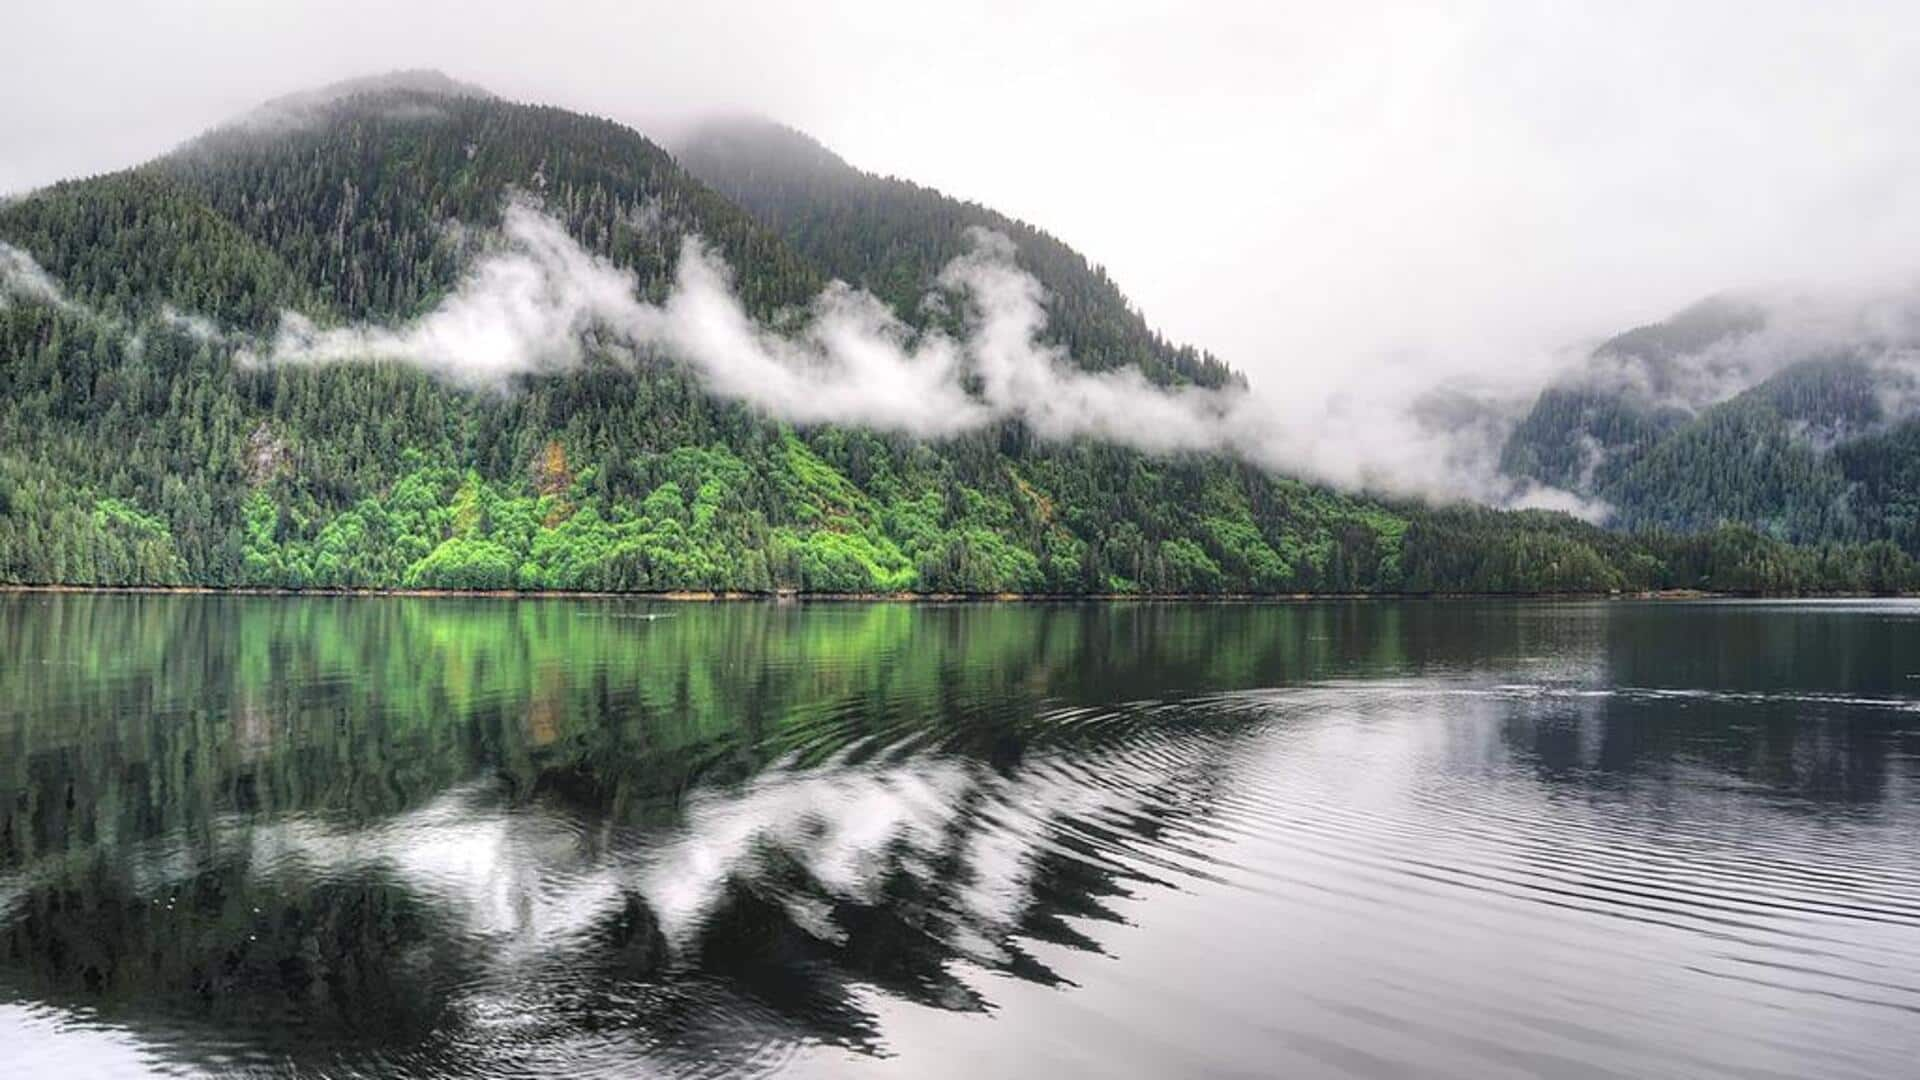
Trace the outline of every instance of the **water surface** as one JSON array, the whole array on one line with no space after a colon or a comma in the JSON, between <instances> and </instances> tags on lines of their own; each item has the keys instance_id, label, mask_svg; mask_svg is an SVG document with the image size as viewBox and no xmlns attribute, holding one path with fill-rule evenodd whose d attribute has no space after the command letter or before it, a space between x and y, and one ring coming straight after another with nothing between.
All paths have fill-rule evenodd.
<instances>
[{"instance_id":1,"label":"water surface","mask_svg":"<svg viewBox=\"0 0 1920 1080\"><path fill-rule=\"evenodd\" d=\"M1912 1074L1920 1033L1920 605L1909 603L1339 603L1271 605L672 605L635 601L16 595L0 597L0 1071L10 1074L535 1075L1116 1075L1881 1077Z\"/></svg>"}]
</instances>

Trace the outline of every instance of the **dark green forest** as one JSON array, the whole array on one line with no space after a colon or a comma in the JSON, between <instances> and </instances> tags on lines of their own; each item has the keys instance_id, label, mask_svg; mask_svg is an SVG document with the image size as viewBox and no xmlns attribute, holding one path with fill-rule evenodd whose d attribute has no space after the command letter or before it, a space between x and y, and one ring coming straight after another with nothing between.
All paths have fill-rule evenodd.
<instances>
[{"instance_id":1,"label":"dark green forest","mask_svg":"<svg viewBox=\"0 0 1920 1080\"><path fill-rule=\"evenodd\" d=\"M1916 587L1912 436L1901 432L1804 461L1787 439L1776 459L1715 480L1733 493L1816 492L1832 467L1881 493L1871 528L1856 508L1846 529L1808 509L1780 528L1757 512L1721 512L1731 494L1708 487L1697 512L1633 520L1642 532L1607 532L1559 514L1439 507L1337 492L1217 456L1155 456L1095 440L1043 441L1016 419L938 442L831 425L795 427L707 393L696 376L668 359L593 358L576 370L518 377L507 388L459 386L395 361L265 366L245 354L290 309L321 322L407 320L446 296L512 195L535 199L584 248L633 273L647 297L665 294L683 237L698 234L731 265L749 311L770 319L839 278L869 288L913 319L936 318L915 303L973 225L1004 231L1053 299L1048 333L1088 370L1137 369L1158 384L1235 388L1243 380L1210 355L1162 340L1100 269L1040 230L904 182L868 177L783 128L716 128L682 150L694 171L626 126L556 109L401 87L345 95L291 117L253 116L133 170L64 183L0 205L0 240L30 255L61 288L61 300L0 292L0 582L116 585L983 594L1271 594L1305 592L1574 592L1690 588L1766 593L1894 591ZM1767 428L1779 401L1744 406L1663 459L1651 452L1617 480L1621 492L1695 478L1691 454ZM1703 422L1653 419L1648 430L1690 431Z\"/></svg>"},{"instance_id":2,"label":"dark green forest","mask_svg":"<svg viewBox=\"0 0 1920 1080\"><path fill-rule=\"evenodd\" d=\"M1618 529L1697 532L1733 522L1795 544L1890 542L1908 555L1920 555L1920 422L1888 405L1913 398L1913 379L1903 364L1881 362L1891 353L1911 349L1894 340L1818 346L1724 398L1695 410L1675 404L1687 380L1736 384L1742 375L1728 359L1765 321L1755 309L1722 300L1698 304L1664 323L1629 331L1601 345L1583 376L1544 389L1504 446L1502 467L1506 473L1606 501Z\"/></svg>"},{"instance_id":3,"label":"dark green forest","mask_svg":"<svg viewBox=\"0 0 1920 1080\"><path fill-rule=\"evenodd\" d=\"M1154 382L1211 386L1244 385L1244 378L1217 359L1190 346L1174 346L1152 330L1105 272L1050 234L979 205L953 199L909 181L861 173L806 135L764 120L747 118L707 123L695 129L675 148L682 165L776 231L791 247L829 275L862 287L911 317L941 266L967 250L966 230L978 226L1007 236L1016 243L1023 265L1049 293L1049 334L1090 371L1135 366Z\"/></svg>"}]
</instances>

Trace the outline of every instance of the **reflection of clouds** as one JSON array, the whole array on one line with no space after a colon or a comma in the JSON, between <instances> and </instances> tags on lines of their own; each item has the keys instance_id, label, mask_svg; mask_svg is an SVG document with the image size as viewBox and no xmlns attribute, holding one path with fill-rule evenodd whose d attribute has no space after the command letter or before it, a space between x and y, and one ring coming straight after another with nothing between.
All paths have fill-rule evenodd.
<instances>
[{"instance_id":1,"label":"reflection of clouds","mask_svg":"<svg viewBox=\"0 0 1920 1080\"><path fill-rule=\"evenodd\" d=\"M779 907L797 930L832 946L845 944L849 928L836 924L836 906L886 907L890 883L910 879L940 917L938 932L946 949L994 965L1009 961L1008 941L1034 903L1036 865L1045 852L1061 852L1048 836L1073 829L1077 820L1122 819L1139 799L1126 784L1087 782L1089 770L1126 771L1112 762L1047 763L1009 776L964 758L923 756L861 765L838 760L805 768L770 768L739 787L705 789L688 796L681 822L664 829L616 831L604 847L586 835L564 810L546 805L508 807L499 788L485 781L450 790L427 805L364 829L301 817L251 828L245 837L251 873L281 887L370 875L388 876L434 907L450 935L491 943L494 964L549 960L555 953L589 945L589 936L639 898L671 953L692 961L704 931L741 887ZM152 879L182 880L190 868L170 865ZM1114 863L1090 858L1110 873Z\"/></svg>"},{"instance_id":2,"label":"reflection of clouds","mask_svg":"<svg viewBox=\"0 0 1920 1080\"><path fill-rule=\"evenodd\" d=\"M202 959L200 933L245 957L232 986L271 997L339 977L373 995L334 1003L350 1029L397 999L420 1003L420 1021L442 1007L459 1020L444 1038L485 1056L481 1043L567 1040L574 1012L624 1001L641 1030L677 1030L679 1011L756 1016L773 1043L789 1047L795 1023L811 1037L862 1044L874 1038L866 1008L847 994L858 983L942 1008L977 1009L985 1003L949 967L962 960L1050 984L1058 978L1022 944L1032 935L1071 947L1093 947L1059 922L1064 915L1106 917L1104 905L1132 875L1123 848L1150 840L1123 832L1139 807L1183 782L1171 760L1119 746L1028 758L1009 772L954 753L848 752L817 765L774 764L741 784L691 791L670 825L648 826L609 821L595 791L510 784L486 778L448 789L416 808L376 820L294 814L263 822L235 813L136 843L49 857L0 877L0 923L105 870L106 907L151 913L108 933L101 946L156 957L123 984L142 987L141 1009L195 1008L181 991ZM39 967L59 971L57 929L33 938ZM716 1029L704 1038L729 1047L739 1036ZM182 943L153 952L158 936Z\"/></svg>"},{"instance_id":3,"label":"reflection of clouds","mask_svg":"<svg viewBox=\"0 0 1920 1080\"><path fill-rule=\"evenodd\" d=\"M93 1021L74 1022L55 1010L34 1005L0 1004L0 1031L6 1031L3 1058L9 1075L27 1077L74 1075L76 1062L84 1062L83 1075L96 1080L119 1077L149 1077L163 1071L161 1053L131 1033Z\"/></svg>"},{"instance_id":4,"label":"reflection of clouds","mask_svg":"<svg viewBox=\"0 0 1920 1080\"><path fill-rule=\"evenodd\" d=\"M124 957L168 943L171 977L126 984L142 1009L199 1008L188 972L221 955L188 897L218 894L238 938L261 933L248 980L230 984L264 1001L344 977L333 1020L347 1041L418 1001L390 1071L431 1072L435 1061L500 1074L760 1071L828 1045L901 1054L882 1064L924 1075L929 1024L978 1036L957 1013L1000 1004L1005 1046L1073 1029L1071 1016L1181 1033L1187 1047L1259 1046L1285 1072L1290 1036L1372 1053L1396 1071L1498 1072L1473 1042L1423 1042L1406 1031L1496 1033L1554 1073L1601 1060L1579 1030L1603 1023L1645 1054L1608 1071L1697 1071L1705 1031L1771 997L1777 1065L1832 1064L1831 1046L1856 1047L1858 1064L1887 1060L1888 1028L1871 1008L1913 1003L1912 801L1888 800L1874 815L1801 813L1806 802L1706 771L1698 752L1771 703L1796 741L1816 737L1799 710L1896 712L1899 703L1861 696L1589 686L1531 662L1519 670L1455 678L1336 681L1186 702L1041 715L1047 733L996 759L864 742L818 764L775 763L742 782L686 792L665 824L628 796L665 787L645 761L586 759L516 782L476 779L390 818L220 818L213 828L111 851L112 903L182 900L182 913L128 933ZM224 1028L191 1028L193 1045L232 1029L245 1047L266 1045L260 1013L234 1012ZM33 887L49 897L89 872L77 861L48 860ZM1735 1066L1768 1064L1750 1041L1703 1044ZM1096 963L1065 950L1125 953L1125 977L1089 977ZM1114 899L1150 898L1145 931L1095 923L1144 913ZM307 982L281 978L282 965L318 955ZM1027 982L1081 987L1073 996L1028 994ZM1206 1071L1197 1057L1168 1060L1164 1074ZM898 1001L928 1006L903 1023Z\"/></svg>"},{"instance_id":5,"label":"reflection of clouds","mask_svg":"<svg viewBox=\"0 0 1920 1080\"><path fill-rule=\"evenodd\" d=\"M686 824L646 852L636 886L652 907L665 938L677 948L688 945L723 897L729 879L758 876L771 852L780 853L805 870L812 884L831 898L872 906L881 902L885 878L897 871L928 879L934 875L933 857L944 848L967 797L982 782L978 772L955 760L926 760L883 768L831 766L764 773L737 791L700 793L688 804Z\"/></svg>"},{"instance_id":6,"label":"reflection of clouds","mask_svg":"<svg viewBox=\"0 0 1920 1080\"><path fill-rule=\"evenodd\" d=\"M816 936L836 941L844 931L829 924L820 899L871 907L886 903L885 886L897 875L906 875L937 900L948 921L946 947L994 965L1008 959L1006 943L1035 902L1033 874L1043 853L1061 851L1051 840L1082 819L1123 812L1142 797L1124 784L1091 784L1093 774L1123 775L1128 769L1110 756L1085 755L1071 768L1040 762L1008 775L959 758L923 757L877 765L830 764L807 769L769 771L738 790L703 792L690 803L686 823L645 853L636 887L652 906L666 939L678 947L692 942L726 896L728 881L760 882L759 890L777 895L798 924L815 928ZM811 895L796 895L771 883L782 864L803 868Z\"/></svg>"},{"instance_id":7,"label":"reflection of clouds","mask_svg":"<svg viewBox=\"0 0 1920 1080\"><path fill-rule=\"evenodd\" d=\"M441 908L460 936L537 950L575 938L619 901L619 879L609 866L597 865L578 830L567 819L537 810L511 810L498 805L498 793L491 785L475 784L449 790L426 805L366 829L353 829L310 818L297 818L253 828L247 838L252 872L271 880L308 878L343 879L374 871L388 874Z\"/></svg>"}]
</instances>

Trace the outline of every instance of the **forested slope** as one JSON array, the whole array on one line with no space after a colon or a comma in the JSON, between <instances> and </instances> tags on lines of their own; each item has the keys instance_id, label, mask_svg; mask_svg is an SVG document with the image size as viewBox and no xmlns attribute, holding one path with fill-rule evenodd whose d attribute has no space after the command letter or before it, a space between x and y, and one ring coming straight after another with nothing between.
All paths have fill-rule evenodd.
<instances>
[{"instance_id":1,"label":"forested slope","mask_svg":"<svg viewBox=\"0 0 1920 1080\"><path fill-rule=\"evenodd\" d=\"M1759 308L1726 299L1697 304L1664 323L1629 331L1599 346L1585 368L1542 392L1505 445L1501 466L1508 474L1561 488L1608 504L1615 528L1693 532L1733 523L1794 543L1893 541L1909 554L1920 553L1914 506L1920 503L1920 420L1915 417L1915 344L1894 334L1830 340L1805 331L1762 337L1769 319Z\"/></svg>"},{"instance_id":2,"label":"forested slope","mask_svg":"<svg viewBox=\"0 0 1920 1080\"><path fill-rule=\"evenodd\" d=\"M924 220L900 207L948 207L904 189L820 210L834 228L809 230L713 191L638 133L603 120L407 80L310 97L248 118L135 170L63 184L0 206L0 240L42 267L58 293L12 280L0 293L0 581L23 583L861 592L1188 593L1327 591L1570 591L1699 586L1758 591L1907 588L1914 564L1892 548L1793 548L1747 531L1625 538L1555 515L1430 508L1333 492L1217 456L1157 456L1091 439L1041 441L1017 418L937 441L831 425L795 427L713 394L673 357L593 351L581 365L476 388L377 356L334 364L262 363L251 354L291 309L325 326L352 319L395 324L428 310L457 285L513 196L534 201L588 251L633 274L642 294L667 291L684 236L699 236L728 262L749 311L772 320L837 277L861 281L892 300L912 296L984 210ZM1158 381L1233 385L1233 373L1194 351L1161 343L1107 280L1058 243L994 215L1057 298L1052 321L1075 362L1100 370L1132 366Z\"/></svg>"},{"instance_id":3,"label":"forested slope","mask_svg":"<svg viewBox=\"0 0 1920 1080\"><path fill-rule=\"evenodd\" d=\"M867 289L910 317L922 314L919 302L942 266L968 249L968 229L989 229L1014 240L1021 263L1050 294L1049 335L1090 371L1135 366L1156 382L1224 386L1245 381L1219 360L1193 347L1174 345L1152 330L1104 271L1054 237L1026 223L905 180L861 172L803 133L762 119L741 117L700 124L675 147L679 159L691 172L745 208L828 274Z\"/></svg>"}]
</instances>

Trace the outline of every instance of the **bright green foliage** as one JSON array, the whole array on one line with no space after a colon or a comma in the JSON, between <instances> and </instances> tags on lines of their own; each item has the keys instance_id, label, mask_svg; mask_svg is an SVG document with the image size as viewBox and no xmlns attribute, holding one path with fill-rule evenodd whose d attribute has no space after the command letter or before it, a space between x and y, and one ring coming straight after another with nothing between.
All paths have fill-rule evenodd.
<instances>
[{"instance_id":1,"label":"bright green foliage","mask_svg":"<svg viewBox=\"0 0 1920 1080\"><path fill-rule=\"evenodd\" d=\"M475 231L495 223L510 192L536 197L585 248L632 272L646 293L665 289L681 237L702 235L736 267L747 306L763 318L812 296L831 275L863 281L887 297L922 296L930 270L963 248L965 224L1003 225L1055 297L1053 333L1088 368L1133 367L1162 382L1236 383L1223 365L1155 337L1104 276L1045 234L929 193L836 170L811 210L794 190L748 200L765 225L682 171L662 150L621 126L549 109L405 93L348 99L311 123L284 130L224 129L139 170L68 184L0 207L0 238L42 259L73 302L0 304L0 581L281 587L1100 594L1598 590L1697 585L1770 591L1911 588L1914 562L1893 547L1794 549L1760 534L1722 531L1705 538L1622 538L1556 515L1432 509L1334 493L1221 457L1154 456L1096 441L1043 442L1016 419L939 442L827 426L794 428L708 394L696 376L660 357L591 356L582 367L475 390L391 362L260 366L244 349L287 306L320 319L403 319L429 306L457 281ZM1910 536L1920 502L1889 497L1886 528ZM1906 472L1865 461L1858 467L1889 490L1914 488ZM218 328L178 318L180 310L213 317Z\"/></svg>"}]
</instances>

